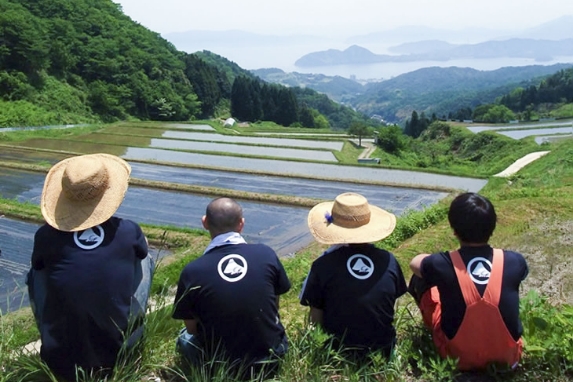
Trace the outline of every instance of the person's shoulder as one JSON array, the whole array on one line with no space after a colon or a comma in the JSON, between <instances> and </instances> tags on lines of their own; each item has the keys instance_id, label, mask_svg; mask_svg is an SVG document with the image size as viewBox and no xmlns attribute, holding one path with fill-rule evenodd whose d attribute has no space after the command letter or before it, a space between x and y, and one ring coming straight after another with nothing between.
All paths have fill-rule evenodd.
<instances>
[{"instance_id":1,"label":"person's shoulder","mask_svg":"<svg viewBox=\"0 0 573 382\"><path fill-rule=\"evenodd\" d=\"M59 231L48 224L47 223L43 223L36 231L36 235L41 235L49 233L57 232L61 232Z\"/></svg>"},{"instance_id":2,"label":"person's shoulder","mask_svg":"<svg viewBox=\"0 0 573 382\"><path fill-rule=\"evenodd\" d=\"M236 245L240 247L247 251L256 252L257 254L261 254L272 255L276 256L276 252L269 246L263 243L249 243L247 244L238 244Z\"/></svg>"},{"instance_id":3,"label":"person's shoulder","mask_svg":"<svg viewBox=\"0 0 573 382\"><path fill-rule=\"evenodd\" d=\"M448 251L443 251L439 252L436 252L429 255L422 259L422 263L424 267L432 267L434 268L442 266L446 264L451 264L452 262L451 258Z\"/></svg>"},{"instance_id":4,"label":"person's shoulder","mask_svg":"<svg viewBox=\"0 0 573 382\"><path fill-rule=\"evenodd\" d=\"M112 216L108 221L108 223L118 226L124 227L128 227L137 229L141 229L140 228L139 224L132 220L118 217L116 216Z\"/></svg>"},{"instance_id":5,"label":"person's shoulder","mask_svg":"<svg viewBox=\"0 0 573 382\"><path fill-rule=\"evenodd\" d=\"M525 257L520 253L515 251L504 249L503 250L505 258L505 261L513 261L522 262L526 263Z\"/></svg>"}]
</instances>

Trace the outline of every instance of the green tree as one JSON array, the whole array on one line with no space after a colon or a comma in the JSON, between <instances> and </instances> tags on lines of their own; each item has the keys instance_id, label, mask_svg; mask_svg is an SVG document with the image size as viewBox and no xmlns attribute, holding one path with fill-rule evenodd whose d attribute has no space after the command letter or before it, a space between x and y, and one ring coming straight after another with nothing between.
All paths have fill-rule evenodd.
<instances>
[{"instance_id":1,"label":"green tree","mask_svg":"<svg viewBox=\"0 0 573 382\"><path fill-rule=\"evenodd\" d=\"M371 136L373 133L373 129L365 124L364 122L356 121L351 124L349 129L347 131L349 135L352 135L358 137L359 141L359 145L361 148L361 141L363 137Z\"/></svg>"},{"instance_id":2,"label":"green tree","mask_svg":"<svg viewBox=\"0 0 573 382\"><path fill-rule=\"evenodd\" d=\"M377 145L387 152L393 154L395 154L406 147L406 138L402 130L399 126L395 125L379 128L376 141Z\"/></svg>"},{"instance_id":3,"label":"green tree","mask_svg":"<svg viewBox=\"0 0 573 382\"><path fill-rule=\"evenodd\" d=\"M311 109L305 104L303 104L300 109L299 116L299 120L303 127L314 128L315 126L315 122L313 114Z\"/></svg>"}]
</instances>

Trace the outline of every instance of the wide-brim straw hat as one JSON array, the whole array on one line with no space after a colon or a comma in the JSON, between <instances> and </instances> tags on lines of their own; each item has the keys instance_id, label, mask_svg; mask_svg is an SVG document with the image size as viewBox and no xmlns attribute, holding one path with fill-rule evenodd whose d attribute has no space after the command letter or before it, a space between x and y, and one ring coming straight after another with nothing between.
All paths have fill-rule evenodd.
<instances>
[{"instance_id":1,"label":"wide-brim straw hat","mask_svg":"<svg viewBox=\"0 0 573 382\"><path fill-rule=\"evenodd\" d=\"M324 244L331 244L372 243L389 236L393 231L396 225L396 219L395 215L376 206L370 205L365 197L359 194L350 192L338 195L333 202L323 202L313 207L308 216L308 225L311 233L318 242Z\"/></svg>"},{"instance_id":2,"label":"wide-brim straw hat","mask_svg":"<svg viewBox=\"0 0 573 382\"><path fill-rule=\"evenodd\" d=\"M44 218L49 225L59 230L68 232L79 231L96 226L106 221L117 211L123 200L128 187L128 182L131 168L127 162L120 158L113 155L99 153L68 158L54 165L47 174L41 198L41 211Z\"/></svg>"}]
</instances>

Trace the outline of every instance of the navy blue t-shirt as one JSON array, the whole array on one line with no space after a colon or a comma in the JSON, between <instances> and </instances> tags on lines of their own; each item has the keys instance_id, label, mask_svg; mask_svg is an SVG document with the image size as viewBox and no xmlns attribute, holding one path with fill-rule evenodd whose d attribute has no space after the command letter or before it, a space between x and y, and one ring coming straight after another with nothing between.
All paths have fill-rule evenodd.
<instances>
[{"instance_id":1,"label":"navy blue t-shirt","mask_svg":"<svg viewBox=\"0 0 573 382\"><path fill-rule=\"evenodd\" d=\"M57 230L46 224L39 228L35 235L32 262L33 269L47 271L47 285L46 298L40 330L42 343L41 356L54 371L68 377L74 375L74 364L87 369L100 367L111 368L115 363L118 352L123 342L123 331L127 330L131 298L139 280L135 280L135 267L148 253L147 243L140 227L132 221L113 217L100 225L80 232L65 232Z\"/></svg>"},{"instance_id":2,"label":"navy blue t-shirt","mask_svg":"<svg viewBox=\"0 0 573 382\"><path fill-rule=\"evenodd\" d=\"M376 348L388 348L394 343L396 332L393 324L395 300L407 292L406 284L400 266L391 252L376 248L373 244L355 244L341 247L316 259L313 263L300 296L301 304L323 310L323 326L325 331L342 339L346 346L358 346Z\"/></svg>"},{"instance_id":3,"label":"navy blue t-shirt","mask_svg":"<svg viewBox=\"0 0 573 382\"><path fill-rule=\"evenodd\" d=\"M448 252L439 252L423 259L421 265L421 274L427 286L437 286L440 293L440 297L442 313L441 327L445 335L450 339L454 337L462 322L466 307L450 256ZM521 281L525 279L528 273L528 266L523 256L515 252L504 250L504 264L502 280L502 288L499 305L499 309L505 324L513 338L517 341L521 336L523 330L519 315L519 288ZM482 297L488 284L493 256L493 250L490 245L475 247L463 247L458 250L478 291Z\"/></svg>"},{"instance_id":4,"label":"navy blue t-shirt","mask_svg":"<svg viewBox=\"0 0 573 382\"><path fill-rule=\"evenodd\" d=\"M270 247L262 244L231 244L214 248L185 267L181 274L176 295L173 319L199 319L198 336L208 352L216 350L212 346L221 345L231 359L255 360L269 355L269 350L278 346L286 334L279 318L277 297L290 289L290 282L278 257Z\"/></svg>"}]
</instances>

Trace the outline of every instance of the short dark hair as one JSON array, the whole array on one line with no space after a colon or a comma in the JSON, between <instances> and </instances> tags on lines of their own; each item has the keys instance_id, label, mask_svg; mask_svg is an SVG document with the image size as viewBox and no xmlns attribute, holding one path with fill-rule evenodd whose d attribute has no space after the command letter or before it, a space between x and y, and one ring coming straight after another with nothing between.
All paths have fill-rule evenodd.
<instances>
[{"instance_id":1,"label":"short dark hair","mask_svg":"<svg viewBox=\"0 0 573 382\"><path fill-rule=\"evenodd\" d=\"M448 214L448 219L451 227L460 241L468 243L487 243L496 227L496 213L493 204L485 197L476 193L464 193L459 195L452 201Z\"/></svg>"},{"instance_id":2,"label":"short dark hair","mask_svg":"<svg viewBox=\"0 0 573 382\"><path fill-rule=\"evenodd\" d=\"M243 217L243 212L241 206L235 201L232 199L223 197L221 198L217 198L210 202L206 209L206 218L209 225L209 232L219 234L235 231L238 227Z\"/></svg>"}]
</instances>

